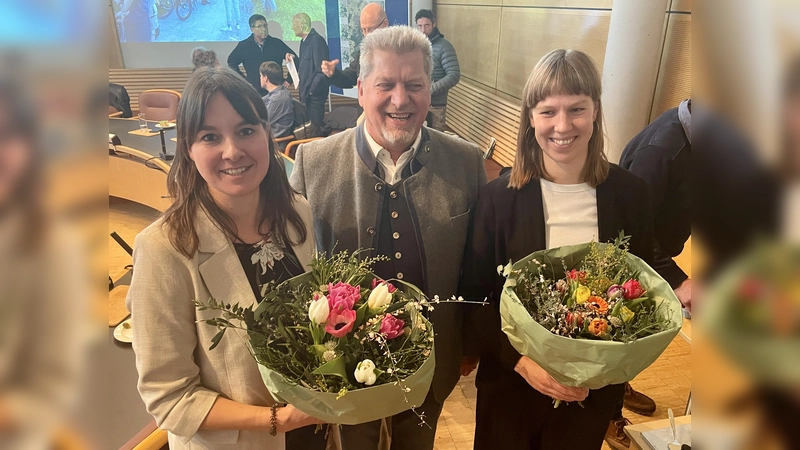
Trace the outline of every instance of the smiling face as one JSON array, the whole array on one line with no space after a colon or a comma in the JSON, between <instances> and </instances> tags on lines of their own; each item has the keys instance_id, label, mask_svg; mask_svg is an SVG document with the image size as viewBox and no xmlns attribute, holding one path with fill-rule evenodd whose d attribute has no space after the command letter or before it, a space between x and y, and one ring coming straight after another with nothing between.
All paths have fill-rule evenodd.
<instances>
[{"instance_id":1,"label":"smiling face","mask_svg":"<svg viewBox=\"0 0 800 450\"><path fill-rule=\"evenodd\" d=\"M222 93L216 93L211 98L206 109L204 121L198 131L194 141L189 150L189 155L203 179L207 182L210 194L217 204L224 205L234 204L237 200L253 196L258 200L260 184L268 172L270 161L270 154L267 131L263 125L246 123Z\"/></svg>"},{"instance_id":2,"label":"smiling face","mask_svg":"<svg viewBox=\"0 0 800 450\"><path fill-rule=\"evenodd\" d=\"M367 131L377 143L391 152L401 152L406 150L412 145L424 122L430 103L430 81L425 72L423 55L419 52L411 52L399 55L393 52L377 50L373 54L373 70L364 80L358 79L359 104L364 108Z\"/></svg>"},{"instance_id":3,"label":"smiling face","mask_svg":"<svg viewBox=\"0 0 800 450\"><path fill-rule=\"evenodd\" d=\"M580 173L587 158L589 141L593 134L593 124L597 116L596 106L590 97L586 95L551 95L541 101L530 111L530 123L534 130L536 139L543 152L544 165L548 173L561 172Z\"/></svg>"}]
</instances>

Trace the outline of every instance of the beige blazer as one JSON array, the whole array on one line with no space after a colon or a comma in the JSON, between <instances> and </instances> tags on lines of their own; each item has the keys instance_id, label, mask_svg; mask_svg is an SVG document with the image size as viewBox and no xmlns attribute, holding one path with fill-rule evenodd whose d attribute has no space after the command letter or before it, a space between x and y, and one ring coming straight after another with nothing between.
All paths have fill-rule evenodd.
<instances>
[{"instance_id":1,"label":"beige blazer","mask_svg":"<svg viewBox=\"0 0 800 450\"><path fill-rule=\"evenodd\" d=\"M200 321L219 316L215 311L198 311L193 303L195 299L205 302L212 297L220 301L248 306L255 303L255 298L231 241L217 228L205 212L198 212L195 223L199 239L198 252L191 258L186 258L171 245L160 219L136 236L133 259L134 263L133 277L127 299L127 307L132 312L133 345L139 377L138 389L148 411L155 419L159 427L169 432L170 450L225 449L284 450L284 434L273 437L266 431L232 430L198 430L218 395L246 404L268 406L274 402L262 381L255 361L248 351L245 332L229 329L216 349L208 350L217 329ZM314 251L311 210L305 199L297 197L294 204L308 231L306 242L292 249L307 271Z\"/></svg>"}]
</instances>

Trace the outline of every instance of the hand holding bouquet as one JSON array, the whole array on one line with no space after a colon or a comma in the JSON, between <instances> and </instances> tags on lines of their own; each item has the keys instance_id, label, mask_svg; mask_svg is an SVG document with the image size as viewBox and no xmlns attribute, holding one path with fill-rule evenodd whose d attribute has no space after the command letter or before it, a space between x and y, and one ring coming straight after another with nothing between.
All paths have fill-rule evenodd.
<instances>
[{"instance_id":1,"label":"hand holding bouquet","mask_svg":"<svg viewBox=\"0 0 800 450\"><path fill-rule=\"evenodd\" d=\"M640 259L627 252L627 238L620 237L612 244L591 243L540 251L498 270L507 278L501 297L502 327L515 349L538 363L557 381L564 385L594 389L631 380L655 360L679 331L682 321L680 304L668 284Z\"/></svg>"}]
</instances>

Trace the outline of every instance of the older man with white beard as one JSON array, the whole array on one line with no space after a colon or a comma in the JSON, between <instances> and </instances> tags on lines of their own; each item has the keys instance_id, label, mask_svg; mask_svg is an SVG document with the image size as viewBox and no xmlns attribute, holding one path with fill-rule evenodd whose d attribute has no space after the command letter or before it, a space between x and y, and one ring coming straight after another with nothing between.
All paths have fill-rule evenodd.
<instances>
[{"instance_id":1,"label":"older man with white beard","mask_svg":"<svg viewBox=\"0 0 800 450\"><path fill-rule=\"evenodd\" d=\"M376 30L365 38L360 48L359 103L364 108L365 122L357 127L322 140L301 145L290 182L311 203L317 248L321 251L371 249L371 256L384 255L391 259L377 263L373 271L383 279L399 279L417 285L429 296L450 297L456 293L469 224L479 189L487 180L480 151L476 145L422 126L431 101L431 46L425 35L409 27L402 26ZM420 420L414 412L408 411L386 419L392 431L391 449L433 450L436 426L443 403L458 381L462 350L461 332L462 312L458 304L439 305L430 315L435 330L436 368L432 386L424 403L417 408L429 426L420 426ZM345 450L375 450L379 444L380 421L342 428L342 443Z\"/></svg>"}]
</instances>

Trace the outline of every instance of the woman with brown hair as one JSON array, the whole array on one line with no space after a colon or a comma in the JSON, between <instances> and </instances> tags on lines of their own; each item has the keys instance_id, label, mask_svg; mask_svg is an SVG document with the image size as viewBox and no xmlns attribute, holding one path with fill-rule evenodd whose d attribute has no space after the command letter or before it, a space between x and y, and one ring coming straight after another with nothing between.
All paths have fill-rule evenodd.
<instances>
[{"instance_id":1,"label":"woman with brown hair","mask_svg":"<svg viewBox=\"0 0 800 450\"><path fill-rule=\"evenodd\" d=\"M516 156L511 172L488 184L482 189L465 255L460 294L467 300L489 299L493 307L479 308L465 324L465 342L477 342L464 350L466 356L481 356L476 385L478 389L476 419L475 449L599 449L615 409L622 403L624 385L614 385L595 390L561 385L531 359L518 353L501 330L499 311L500 293L505 279L497 275L496 267L522 258L535 251L596 240L606 242L618 236L621 231L630 236L630 252L649 262L652 258L652 223L647 187L641 179L607 161L604 151L603 123L600 76L591 58L583 52L572 50L554 50L541 59L531 73L524 89ZM572 403L553 408L553 398Z\"/></svg>"},{"instance_id":2,"label":"woman with brown hair","mask_svg":"<svg viewBox=\"0 0 800 450\"><path fill-rule=\"evenodd\" d=\"M307 271L314 249L310 206L290 188L281 157L269 130L265 105L251 85L227 67L198 68L188 81L177 115L177 147L175 160L168 177L168 190L174 202L165 215L137 236L134 252L134 273L127 301L132 314L133 342L139 376L138 389L149 413L154 416L159 426L169 432L170 449L284 449L285 432L320 422L291 406L278 407L262 382L256 362L247 349L246 333L226 333L215 350L207 350L217 330L203 321L219 315L216 311L198 311L193 301L206 302L211 299L247 307L261 300L260 289L269 282L279 282Z\"/></svg>"}]
</instances>

